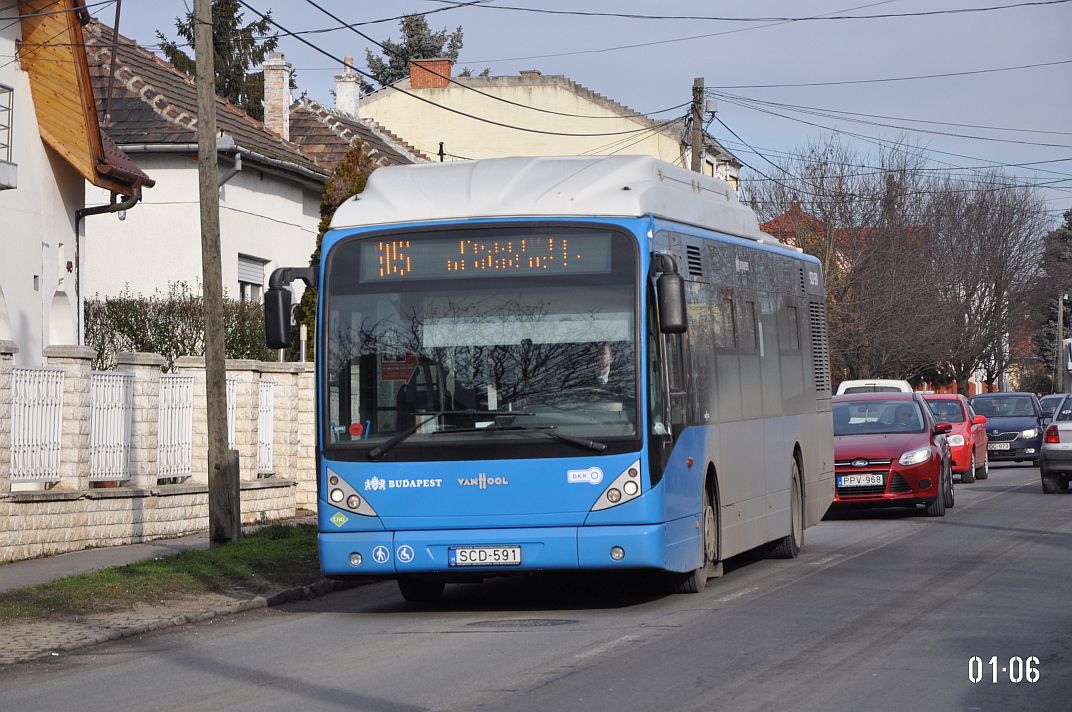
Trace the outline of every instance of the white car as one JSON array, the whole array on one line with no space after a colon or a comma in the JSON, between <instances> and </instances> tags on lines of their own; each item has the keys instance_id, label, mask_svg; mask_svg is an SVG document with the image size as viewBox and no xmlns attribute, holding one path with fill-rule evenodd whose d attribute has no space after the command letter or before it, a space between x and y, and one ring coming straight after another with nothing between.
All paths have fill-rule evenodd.
<instances>
[{"instance_id":1,"label":"white car","mask_svg":"<svg viewBox=\"0 0 1072 712\"><path fill-rule=\"evenodd\" d=\"M867 379L863 380L851 380L843 381L839 384L836 395L859 393L880 393L885 392L889 393L898 392L910 393L914 390L907 381L890 379Z\"/></svg>"}]
</instances>

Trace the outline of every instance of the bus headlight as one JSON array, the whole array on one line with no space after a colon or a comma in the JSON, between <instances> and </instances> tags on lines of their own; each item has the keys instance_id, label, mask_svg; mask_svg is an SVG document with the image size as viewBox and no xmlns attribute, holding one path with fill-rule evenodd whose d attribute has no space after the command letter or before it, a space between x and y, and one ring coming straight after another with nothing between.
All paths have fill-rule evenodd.
<instances>
[{"instance_id":1,"label":"bus headlight","mask_svg":"<svg viewBox=\"0 0 1072 712\"><path fill-rule=\"evenodd\" d=\"M642 493L642 481L640 475L640 463L638 459L622 471L608 486L593 506L591 511L596 511L616 506L636 498Z\"/></svg>"},{"instance_id":2,"label":"bus headlight","mask_svg":"<svg viewBox=\"0 0 1072 712\"><path fill-rule=\"evenodd\" d=\"M346 480L329 469L326 470L327 480L331 487L328 491L327 498L333 506L364 516L374 517L378 515L366 499L359 495L355 488L350 485Z\"/></svg>"}]
</instances>

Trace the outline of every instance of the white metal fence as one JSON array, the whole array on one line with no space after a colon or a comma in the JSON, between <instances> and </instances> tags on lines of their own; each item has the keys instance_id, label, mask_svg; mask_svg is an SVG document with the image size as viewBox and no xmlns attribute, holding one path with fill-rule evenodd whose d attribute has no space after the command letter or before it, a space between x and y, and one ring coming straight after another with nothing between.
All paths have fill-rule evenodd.
<instances>
[{"instance_id":1,"label":"white metal fence","mask_svg":"<svg viewBox=\"0 0 1072 712\"><path fill-rule=\"evenodd\" d=\"M159 478L190 476L192 471L192 433L194 377L190 375L161 375L160 380L158 456L159 460Z\"/></svg>"},{"instance_id":2,"label":"white metal fence","mask_svg":"<svg viewBox=\"0 0 1072 712\"><path fill-rule=\"evenodd\" d=\"M12 373L12 419L11 478L13 482L53 482L60 479L60 455L63 400L64 370L55 368L13 368Z\"/></svg>"},{"instance_id":3,"label":"white metal fence","mask_svg":"<svg viewBox=\"0 0 1072 712\"><path fill-rule=\"evenodd\" d=\"M94 372L91 377L90 473L89 480L94 481L124 481L130 479L129 463L134 379L134 375L111 372Z\"/></svg>"},{"instance_id":4,"label":"white metal fence","mask_svg":"<svg viewBox=\"0 0 1072 712\"><path fill-rule=\"evenodd\" d=\"M238 377L226 377L226 413L227 427L228 449L235 449L236 445L235 429L236 427L237 387Z\"/></svg>"},{"instance_id":5,"label":"white metal fence","mask_svg":"<svg viewBox=\"0 0 1072 712\"><path fill-rule=\"evenodd\" d=\"M274 473L273 447L274 435L274 382L261 380L259 386L257 432L257 475L269 475Z\"/></svg>"}]
</instances>

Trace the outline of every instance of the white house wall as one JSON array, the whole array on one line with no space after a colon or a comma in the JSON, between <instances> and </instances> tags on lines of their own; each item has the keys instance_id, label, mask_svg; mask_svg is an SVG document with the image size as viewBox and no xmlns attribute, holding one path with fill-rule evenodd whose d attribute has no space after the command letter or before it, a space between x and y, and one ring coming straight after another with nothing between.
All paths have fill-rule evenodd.
<instances>
[{"instance_id":1,"label":"white house wall","mask_svg":"<svg viewBox=\"0 0 1072 712\"><path fill-rule=\"evenodd\" d=\"M79 174L41 141L27 73L15 62L4 60L0 62L0 83L13 87L12 161L17 165L17 188L0 191L0 340L13 340L19 348L14 360L17 366L41 366L43 347L52 344L74 344L78 339L75 258L75 211L83 206L84 182ZM0 57L13 57L22 26L16 22L0 27Z\"/></svg>"},{"instance_id":2,"label":"white house wall","mask_svg":"<svg viewBox=\"0 0 1072 712\"><path fill-rule=\"evenodd\" d=\"M565 81L554 84L523 84L515 76L487 80L475 79L473 86L522 106L511 105L454 85L446 88L420 90L421 96L438 105L450 107L503 124L563 133L581 134L631 132L612 136L565 136L520 131L471 119L421 101L389 87L360 100L359 115L386 127L428 156L436 157L442 140L446 154L468 158L486 158L512 156L561 156L611 153L649 155L671 163L680 160L680 144L677 138L652 131L643 131L645 126L569 89ZM526 108L533 106L564 114L602 117L594 119L543 113Z\"/></svg>"},{"instance_id":3,"label":"white house wall","mask_svg":"<svg viewBox=\"0 0 1072 712\"><path fill-rule=\"evenodd\" d=\"M84 252L85 297L120 295L125 289L148 296L157 291L165 294L170 283L185 282L197 293L202 280L199 201L197 168L191 154L148 154L132 152L131 156L157 183L152 189L144 190L143 201L127 212L124 221L110 213L86 218ZM229 297L238 298L238 254L265 259L265 282L273 267L306 265L315 246L320 196L319 191L261 171L247 160L243 169L220 190L221 263L224 289ZM107 203L107 192L88 186L87 204ZM225 174L231 166L230 157L220 156L220 174ZM302 292L302 285L294 285L297 296Z\"/></svg>"}]
</instances>

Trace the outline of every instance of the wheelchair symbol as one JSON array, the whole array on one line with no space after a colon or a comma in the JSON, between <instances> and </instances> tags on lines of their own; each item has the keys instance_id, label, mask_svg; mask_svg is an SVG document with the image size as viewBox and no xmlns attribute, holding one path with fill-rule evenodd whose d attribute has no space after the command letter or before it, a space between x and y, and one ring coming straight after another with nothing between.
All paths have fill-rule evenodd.
<instances>
[{"instance_id":1,"label":"wheelchair symbol","mask_svg":"<svg viewBox=\"0 0 1072 712\"><path fill-rule=\"evenodd\" d=\"M390 556L389 549L385 546L381 545L375 547L373 550L373 558L377 563L384 564L389 560Z\"/></svg>"},{"instance_id":2,"label":"wheelchair symbol","mask_svg":"<svg viewBox=\"0 0 1072 712\"><path fill-rule=\"evenodd\" d=\"M414 557L414 550L408 545L403 545L397 549L396 556L401 563L410 563Z\"/></svg>"}]
</instances>

